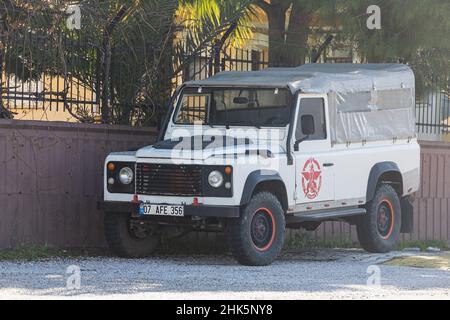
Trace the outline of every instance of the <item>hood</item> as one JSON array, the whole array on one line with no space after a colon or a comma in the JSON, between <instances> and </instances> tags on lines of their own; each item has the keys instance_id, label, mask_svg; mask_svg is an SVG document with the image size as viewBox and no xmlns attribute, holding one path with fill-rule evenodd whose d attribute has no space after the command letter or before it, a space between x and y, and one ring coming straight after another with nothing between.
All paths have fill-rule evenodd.
<instances>
[{"instance_id":1,"label":"hood","mask_svg":"<svg viewBox=\"0 0 450 320\"><path fill-rule=\"evenodd\" d=\"M247 138L242 139L224 136L220 137L193 136L191 137L182 137L175 140L164 140L159 142L154 145L139 149L136 153L137 158L181 159L192 160L205 160L212 157L219 156L232 156L256 154L265 157L273 157L274 154L284 153L285 149L280 143L280 141L262 141L254 142Z\"/></svg>"}]
</instances>

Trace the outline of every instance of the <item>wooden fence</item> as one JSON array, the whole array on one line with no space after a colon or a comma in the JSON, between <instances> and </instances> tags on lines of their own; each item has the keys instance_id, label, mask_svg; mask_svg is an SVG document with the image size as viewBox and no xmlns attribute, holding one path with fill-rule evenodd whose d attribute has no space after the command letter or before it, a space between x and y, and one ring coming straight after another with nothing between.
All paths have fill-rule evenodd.
<instances>
[{"instance_id":1,"label":"wooden fence","mask_svg":"<svg viewBox=\"0 0 450 320\"><path fill-rule=\"evenodd\" d=\"M108 152L128 149L151 144L155 137L155 131L118 126L74 124L66 123L11 120L0 120L0 248L13 247L24 244L45 244L62 247L93 247L104 246L104 239L102 229L102 215L96 208L97 201L102 198L102 189L103 163Z\"/></svg>"},{"instance_id":2,"label":"wooden fence","mask_svg":"<svg viewBox=\"0 0 450 320\"><path fill-rule=\"evenodd\" d=\"M128 149L151 144L155 137L156 130L104 125L91 125L34 121L0 120L0 248L5 248L32 244L65 247L105 247L103 234L102 215L96 208L97 201L102 198L102 171L104 159L109 152ZM449 215L450 201L450 144L445 142L432 142L422 141L422 186L415 203L415 228L413 234L404 236L403 240L439 240L450 241L450 219ZM307 234L314 238L324 240L356 239L356 229L344 223L324 223L317 231ZM215 234L191 234L188 239L212 242L217 238ZM296 231L291 231L287 237L293 237Z\"/></svg>"}]
</instances>

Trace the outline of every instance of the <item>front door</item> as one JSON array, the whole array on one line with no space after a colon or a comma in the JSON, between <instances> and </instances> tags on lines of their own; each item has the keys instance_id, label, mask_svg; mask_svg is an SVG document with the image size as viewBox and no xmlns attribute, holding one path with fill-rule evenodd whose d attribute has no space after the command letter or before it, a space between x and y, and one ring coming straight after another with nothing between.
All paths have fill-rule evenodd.
<instances>
[{"instance_id":1,"label":"front door","mask_svg":"<svg viewBox=\"0 0 450 320\"><path fill-rule=\"evenodd\" d=\"M321 209L320 203L324 201L324 209L329 205L325 203L334 200L334 170L333 155L331 151L330 133L327 124L329 120L328 115L327 97L322 95L300 95L298 103L296 121L293 140L296 144L294 147L294 153L296 172L296 204L300 205L305 204L316 204L313 209Z\"/></svg>"}]
</instances>

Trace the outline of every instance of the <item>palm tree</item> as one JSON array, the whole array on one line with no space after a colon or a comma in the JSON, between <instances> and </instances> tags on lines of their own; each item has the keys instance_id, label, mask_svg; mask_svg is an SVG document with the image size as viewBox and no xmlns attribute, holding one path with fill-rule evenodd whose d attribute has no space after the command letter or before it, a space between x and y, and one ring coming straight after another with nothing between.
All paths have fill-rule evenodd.
<instances>
[{"instance_id":1,"label":"palm tree","mask_svg":"<svg viewBox=\"0 0 450 320\"><path fill-rule=\"evenodd\" d=\"M177 11L176 18L178 23L181 28L180 37L175 43L175 57L179 57L176 63L179 67L175 71L177 74L186 64L190 64L195 58L208 51L207 56L210 56L210 63L203 66L202 71L209 65L209 75L220 71L220 63L221 51L229 46L236 47L243 47L253 36L252 21L257 17L253 5L254 0L180 0L180 5Z\"/></svg>"},{"instance_id":2,"label":"palm tree","mask_svg":"<svg viewBox=\"0 0 450 320\"><path fill-rule=\"evenodd\" d=\"M200 46L204 43L213 42L215 38L221 38L228 30L227 40L235 46L243 46L253 36L252 21L257 18L254 5L252 6L254 0L180 0L180 6L177 13L181 22L188 30L188 35L195 45Z\"/></svg>"}]
</instances>

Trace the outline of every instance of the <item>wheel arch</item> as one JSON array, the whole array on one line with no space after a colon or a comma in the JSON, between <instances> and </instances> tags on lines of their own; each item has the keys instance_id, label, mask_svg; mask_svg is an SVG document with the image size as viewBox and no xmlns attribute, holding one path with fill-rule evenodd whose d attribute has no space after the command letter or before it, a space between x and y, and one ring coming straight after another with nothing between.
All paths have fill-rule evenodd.
<instances>
[{"instance_id":1,"label":"wheel arch","mask_svg":"<svg viewBox=\"0 0 450 320\"><path fill-rule=\"evenodd\" d=\"M288 203L287 190L284 182L278 172L269 170L258 170L250 173L247 178L244 187L241 199L240 205L245 205L249 203L251 199L254 194L260 191L268 191L274 194L279 200L281 204L284 211L286 212L288 208Z\"/></svg>"},{"instance_id":2,"label":"wheel arch","mask_svg":"<svg viewBox=\"0 0 450 320\"><path fill-rule=\"evenodd\" d=\"M402 197L403 193L403 178L400 170L397 164L393 162L381 162L374 165L371 170L369 176L366 195L366 201L369 202L374 198L377 187L381 182L385 182L393 187L399 196Z\"/></svg>"}]
</instances>

